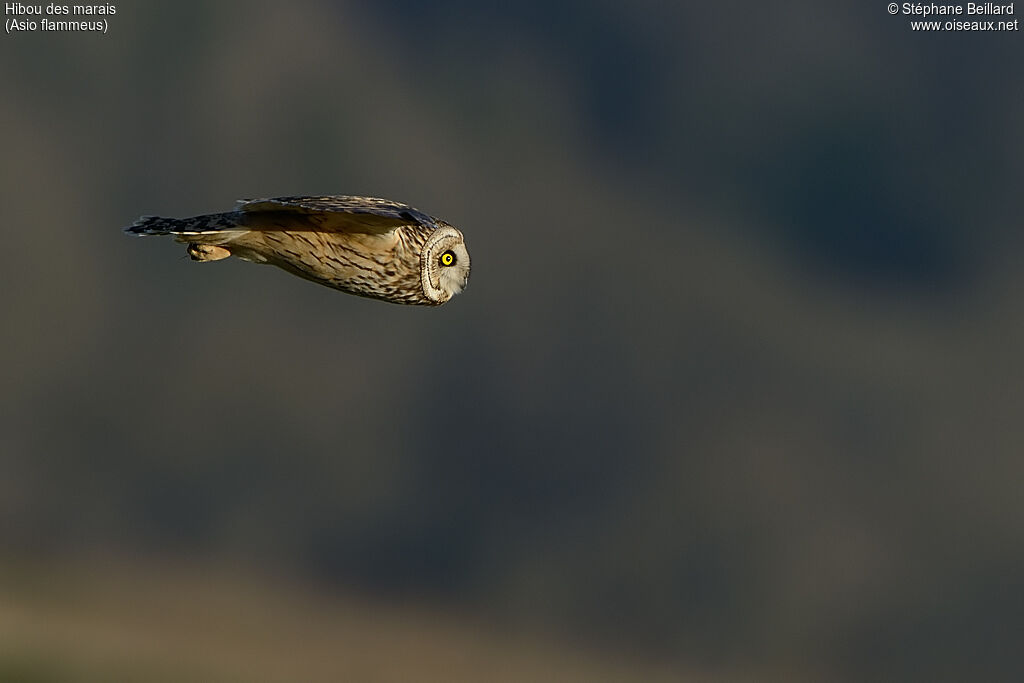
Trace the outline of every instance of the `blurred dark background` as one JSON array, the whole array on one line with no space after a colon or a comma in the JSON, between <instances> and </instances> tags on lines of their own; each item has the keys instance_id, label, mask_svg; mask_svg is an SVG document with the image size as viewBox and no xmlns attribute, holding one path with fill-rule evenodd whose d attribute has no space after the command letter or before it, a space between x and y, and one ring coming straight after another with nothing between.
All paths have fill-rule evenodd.
<instances>
[{"instance_id":1,"label":"blurred dark background","mask_svg":"<svg viewBox=\"0 0 1024 683\"><path fill-rule=\"evenodd\" d=\"M38 33L0 36L0 223L3 233L0 358L0 677L29 680L149 679L167 663L128 636L187 643L165 658L188 665L169 680L276 680L272 663L253 677L220 661L259 656L284 668L310 638L324 640L322 680L491 680L516 653L510 681L611 677L620 680L1020 680L1024 619L1024 390L1020 196L1024 174L1024 56L1020 33L918 33L880 2L682 3L399 1L118 5L107 35ZM129 239L119 231L141 214L182 216L230 209L237 198L310 193L369 194L407 202L463 229L475 266L468 291L441 309L422 310L357 299L249 263L192 264L172 241ZM263 645L234 621L299 590ZM232 645L192 648L186 637L210 612L225 620ZM455 625L445 645L410 647L437 637L440 622ZM177 622L152 601L174 594ZM92 619L113 635L92 648ZM477 653L453 663L436 652ZM365 645L354 670L352 641Z\"/></svg>"}]
</instances>

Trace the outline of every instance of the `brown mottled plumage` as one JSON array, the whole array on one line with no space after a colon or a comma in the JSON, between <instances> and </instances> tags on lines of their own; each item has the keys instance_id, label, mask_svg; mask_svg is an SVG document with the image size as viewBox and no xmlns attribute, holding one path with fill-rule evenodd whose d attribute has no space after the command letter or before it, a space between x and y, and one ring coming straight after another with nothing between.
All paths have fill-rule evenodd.
<instances>
[{"instance_id":1,"label":"brown mottled plumage","mask_svg":"<svg viewBox=\"0 0 1024 683\"><path fill-rule=\"evenodd\" d=\"M195 261L214 261L233 256L256 263L272 264L302 278L356 295L402 304L441 305L463 290L469 280L470 262L461 231L450 225L403 204L384 199L348 196L326 196L241 200L234 211L181 219L144 216L124 231L134 235L174 235L178 241L187 244L187 253Z\"/></svg>"}]
</instances>

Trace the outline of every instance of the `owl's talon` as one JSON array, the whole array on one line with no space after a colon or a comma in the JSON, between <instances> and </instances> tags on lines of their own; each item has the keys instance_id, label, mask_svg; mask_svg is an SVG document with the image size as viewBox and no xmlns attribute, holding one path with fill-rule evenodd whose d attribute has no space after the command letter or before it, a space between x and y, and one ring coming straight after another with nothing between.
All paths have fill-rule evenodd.
<instances>
[{"instance_id":1,"label":"owl's talon","mask_svg":"<svg viewBox=\"0 0 1024 683\"><path fill-rule=\"evenodd\" d=\"M219 246L190 243L187 248L188 255L192 260L201 262L222 260L230 256L232 252Z\"/></svg>"}]
</instances>

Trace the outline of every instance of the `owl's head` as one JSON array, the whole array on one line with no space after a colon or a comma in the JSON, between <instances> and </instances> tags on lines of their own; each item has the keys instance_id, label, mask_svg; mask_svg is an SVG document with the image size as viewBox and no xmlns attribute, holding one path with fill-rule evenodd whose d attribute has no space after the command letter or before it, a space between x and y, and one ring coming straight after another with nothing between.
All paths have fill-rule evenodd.
<instances>
[{"instance_id":1,"label":"owl's head","mask_svg":"<svg viewBox=\"0 0 1024 683\"><path fill-rule=\"evenodd\" d=\"M464 289L468 282L470 271L470 260L461 231L442 221L436 221L439 227L431 233L425 244L421 253L421 279L424 295L431 301L437 304L445 303Z\"/></svg>"}]
</instances>

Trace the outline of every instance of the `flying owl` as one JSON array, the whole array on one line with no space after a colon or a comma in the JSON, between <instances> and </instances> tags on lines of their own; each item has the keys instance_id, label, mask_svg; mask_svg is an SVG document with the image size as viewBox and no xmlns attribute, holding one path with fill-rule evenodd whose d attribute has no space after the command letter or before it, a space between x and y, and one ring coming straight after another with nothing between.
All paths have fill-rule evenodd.
<instances>
[{"instance_id":1,"label":"flying owl","mask_svg":"<svg viewBox=\"0 0 1024 683\"><path fill-rule=\"evenodd\" d=\"M462 233L451 225L408 206L385 199L350 196L322 196L241 200L233 211L181 219L144 216L124 230L130 235L173 235L177 241L187 244L187 253L193 261L217 261L233 255L249 262L274 265L305 279L355 295L401 304L437 306L445 303L465 288L470 274L470 261Z\"/></svg>"}]
</instances>

